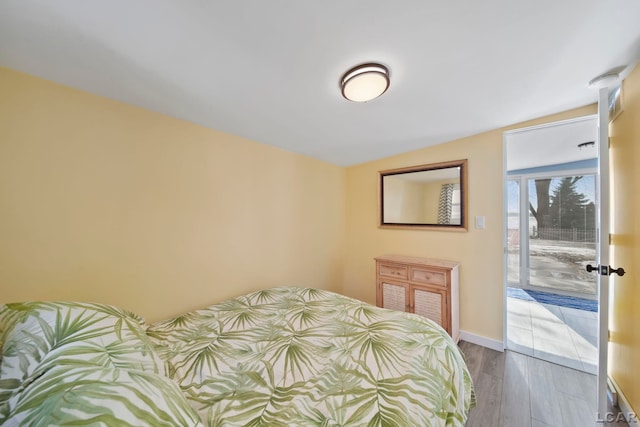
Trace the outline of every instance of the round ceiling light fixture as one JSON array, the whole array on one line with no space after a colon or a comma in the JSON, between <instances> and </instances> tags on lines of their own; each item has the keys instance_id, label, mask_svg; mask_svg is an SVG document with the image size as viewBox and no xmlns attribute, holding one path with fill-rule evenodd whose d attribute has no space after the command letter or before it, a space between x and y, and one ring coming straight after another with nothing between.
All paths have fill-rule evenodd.
<instances>
[{"instance_id":1,"label":"round ceiling light fixture","mask_svg":"<svg viewBox=\"0 0 640 427\"><path fill-rule=\"evenodd\" d=\"M343 97L350 101L359 102L366 102L375 99L384 93L390 85L389 72L388 68L378 63L365 63L352 68L345 73L341 79L341 90Z\"/></svg>"},{"instance_id":2,"label":"round ceiling light fixture","mask_svg":"<svg viewBox=\"0 0 640 427\"><path fill-rule=\"evenodd\" d=\"M615 72L609 72L596 77L589 82L587 87L590 89L598 89L610 87L614 85L618 81L620 77L620 73L613 71Z\"/></svg>"}]
</instances>

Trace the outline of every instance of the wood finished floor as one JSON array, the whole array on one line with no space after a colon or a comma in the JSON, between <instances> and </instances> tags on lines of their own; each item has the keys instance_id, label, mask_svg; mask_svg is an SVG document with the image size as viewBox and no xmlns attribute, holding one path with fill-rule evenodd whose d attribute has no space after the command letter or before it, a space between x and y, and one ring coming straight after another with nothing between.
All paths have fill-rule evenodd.
<instances>
[{"instance_id":1,"label":"wood finished floor","mask_svg":"<svg viewBox=\"0 0 640 427\"><path fill-rule=\"evenodd\" d=\"M500 352L462 341L458 344L465 356L475 386L477 405L470 412L466 427L552 427L629 426L626 422L608 423L596 423L596 376L511 351Z\"/></svg>"}]
</instances>

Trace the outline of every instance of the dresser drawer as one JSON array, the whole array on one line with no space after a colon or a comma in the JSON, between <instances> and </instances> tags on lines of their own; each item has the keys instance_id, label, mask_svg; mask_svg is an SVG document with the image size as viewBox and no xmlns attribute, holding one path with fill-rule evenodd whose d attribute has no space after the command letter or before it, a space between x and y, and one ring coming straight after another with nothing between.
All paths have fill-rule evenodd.
<instances>
[{"instance_id":1,"label":"dresser drawer","mask_svg":"<svg viewBox=\"0 0 640 427\"><path fill-rule=\"evenodd\" d=\"M409 279L413 282L422 283L441 286L446 286L446 280L445 273L438 271L414 267L412 266Z\"/></svg>"},{"instance_id":2,"label":"dresser drawer","mask_svg":"<svg viewBox=\"0 0 640 427\"><path fill-rule=\"evenodd\" d=\"M408 270L407 266L404 266L391 264L379 263L379 272L380 276L393 278L404 279L408 279Z\"/></svg>"}]
</instances>

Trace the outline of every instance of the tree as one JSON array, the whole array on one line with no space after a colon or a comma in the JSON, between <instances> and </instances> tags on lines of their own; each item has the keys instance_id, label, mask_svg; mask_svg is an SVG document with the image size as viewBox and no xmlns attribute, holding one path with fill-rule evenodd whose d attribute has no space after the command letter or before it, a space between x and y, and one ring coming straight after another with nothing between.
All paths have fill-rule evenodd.
<instances>
[{"instance_id":1,"label":"tree","mask_svg":"<svg viewBox=\"0 0 640 427\"><path fill-rule=\"evenodd\" d=\"M595 229L595 205L584 194L577 192L576 183L581 180L584 176L573 176L554 181L548 178L535 180L535 184L537 200L537 207L529 202L529 209L537 222L537 237L543 239L557 239L560 235L553 229L570 229L574 228Z\"/></svg>"},{"instance_id":2,"label":"tree","mask_svg":"<svg viewBox=\"0 0 640 427\"><path fill-rule=\"evenodd\" d=\"M590 203L586 196L576 190L576 184L583 176L575 176L573 177L564 177L554 189L549 208L549 212L551 217L551 226L555 228L587 228L587 207Z\"/></svg>"},{"instance_id":3,"label":"tree","mask_svg":"<svg viewBox=\"0 0 640 427\"><path fill-rule=\"evenodd\" d=\"M550 199L549 192L551 180L550 178L546 179L536 179L535 181L537 200L537 208L534 208L530 202L529 207L530 211L535 218L536 219L538 228L548 228L552 226L550 212L549 213L550 203Z\"/></svg>"}]
</instances>

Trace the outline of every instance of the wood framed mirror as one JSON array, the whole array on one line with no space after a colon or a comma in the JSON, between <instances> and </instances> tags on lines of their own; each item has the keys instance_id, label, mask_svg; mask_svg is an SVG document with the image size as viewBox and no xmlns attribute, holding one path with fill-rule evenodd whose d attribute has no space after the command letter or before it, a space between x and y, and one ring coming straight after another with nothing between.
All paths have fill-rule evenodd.
<instances>
[{"instance_id":1,"label":"wood framed mirror","mask_svg":"<svg viewBox=\"0 0 640 427\"><path fill-rule=\"evenodd\" d=\"M467 203L467 159L443 162L389 170L379 171L379 228L423 229L461 231L467 231L468 208Z\"/></svg>"}]
</instances>

